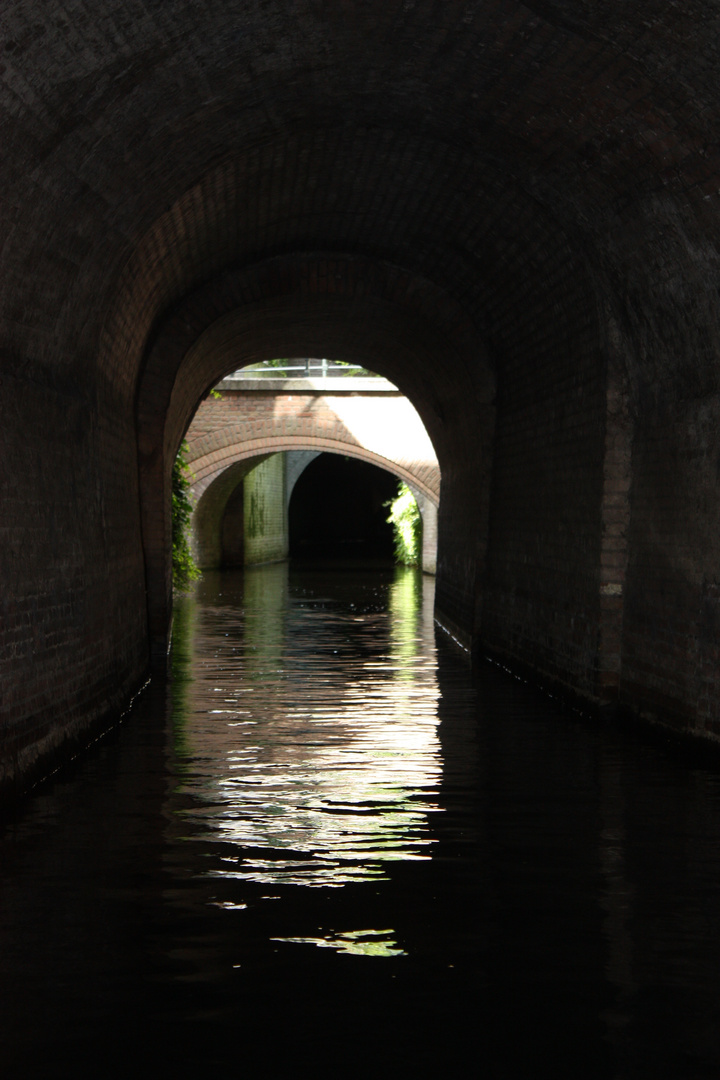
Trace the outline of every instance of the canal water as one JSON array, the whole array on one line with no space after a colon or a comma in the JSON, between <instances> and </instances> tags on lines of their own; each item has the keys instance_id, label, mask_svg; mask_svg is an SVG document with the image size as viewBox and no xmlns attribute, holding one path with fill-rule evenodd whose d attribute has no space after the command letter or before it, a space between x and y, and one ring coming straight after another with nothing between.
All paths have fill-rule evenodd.
<instances>
[{"instance_id":1,"label":"canal water","mask_svg":"<svg viewBox=\"0 0 720 1080\"><path fill-rule=\"evenodd\" d=\"M148 690L122 724L3 820L0 835L0 1067L5 1077L86 1077L477 1076L496 1080L550 1077L667 1080L720 1076L720 782L717 768L616 726L577 717L490 664L475 675L433 629L432 580L411 570L316 571L275 566L207 576L175 612L172 686Z\"/></svg>"}]
</instances>

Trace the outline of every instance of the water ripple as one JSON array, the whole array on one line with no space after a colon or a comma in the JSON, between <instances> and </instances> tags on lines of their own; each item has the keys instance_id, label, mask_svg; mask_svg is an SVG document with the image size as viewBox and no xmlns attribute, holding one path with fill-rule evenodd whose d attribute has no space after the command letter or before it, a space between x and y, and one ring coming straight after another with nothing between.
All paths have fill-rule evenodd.
<instances>
[{"instance_id":1,"label":"water ripple","mask_svg":"<svg viewBox=\"0 0 720 1080\"><path fill-rule=\"evenodd\" d=\"M185 766L180 793L192 796L192 804L181 812L193 835L237 850L207 872L209 876L282 884L331 887L382 878L385 863L430 858L434 840L430 823L442 771L437 712L438 696L432 641L420 616L423 591L432 586L414 571L399 570L392 581L374 587L364 610L333 593L314 597L308 583L289 590L285 568L267 568L260 574L248 574L237 592L203 599L203 609L191 626L193 653L208 657L208 681L200 675L182 694L175 716L176 744Z\"/></svg>"}]
</instances>

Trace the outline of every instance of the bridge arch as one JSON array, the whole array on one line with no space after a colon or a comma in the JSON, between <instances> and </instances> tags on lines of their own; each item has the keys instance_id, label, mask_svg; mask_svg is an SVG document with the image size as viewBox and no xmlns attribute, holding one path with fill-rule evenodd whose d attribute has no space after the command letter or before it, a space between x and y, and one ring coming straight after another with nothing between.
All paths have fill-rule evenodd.
<instances>
[{"instance_id":1,"label":"bridge arch","mask_svg":"<svg viewBox=\"0 0 720 1080\"><path fill-rule=\"evenodd\" d=\"M193 487L198 498L204 489L206 477L244 457L270 452L310 449L357 456L395 473L437 505L440 499L441 470L431 440L411 402L385 379L330 379L320 383L301 379L258 380L235 378L219 383L220 393L203 400L186 434L186 460L195 478Z\"/></svg>"},{"instance_id":2,"label":"bridge arch","mask_svg":"<svg viewBox=\"0 0 720 1080\"><path fill-rule=\"evenodd\" d=\"M316 454L333 453L372 464L404 481L414 492L429 533L424 551L423 566L432 573L436 565L436 526L439 497L439 469L435 486L428 484L417 469L389 459L349 441L307 436L292 437L277 435L252 440L241 445L233 445L187 460L194 476L191 492L196 504L192 518L192 534L196 560L202 569L220 566L222 561L223 537L223 520L231 499L249 471L273 454L283 452L312 451Z\"/></svg>"},{"instance_id":3,"label":"bridge arch","mask_svg":"<svg viewBox=\"0 0 720 1080\"><path fill-rule=\"evenodd\" d=\"M390 459L347 440L333 439L320 436L293 436L268 434L259 438L253 438L241 444L230 444L221 451L214 450L196 458L187 458L195 478L192 487L192 494L199 500L211 484L229 467L238 462L256 460L265 455L286 451L309 450L339 454L365 461L392 473L409 485L417 489L437 507L439 503L439 475L427 478L428 469L420 470L415 463Z\"/></svg>"}]
</instances>

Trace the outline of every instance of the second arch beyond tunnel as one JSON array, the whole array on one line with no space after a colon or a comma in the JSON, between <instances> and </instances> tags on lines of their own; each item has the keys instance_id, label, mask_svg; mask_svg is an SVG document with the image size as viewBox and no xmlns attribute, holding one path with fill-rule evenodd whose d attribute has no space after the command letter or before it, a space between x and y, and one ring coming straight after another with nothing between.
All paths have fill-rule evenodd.
<instances>
[{"instance_id":1,"label":"second arch beyond tunnel","mask_svg":"<svg viewBox=\"0 0 720 1080\"><path fill-rule=\"evenodd\" d=\"M216 392L203 401L188 431L186 460L194 479L192 492L196 502L192 525L194 554L201 569L274 561L287 557L289 546L288 510L295 483L311 461L324 451L374 465L403 480L414 494L423 520L422 570L435 573L437 541L437 512L440 490L440 469L432 443L415 409L395 386L383 378L321 379L295 378L253 378L250 371L223 379ZM262 521L250 522L249 505L262 507Z\"/></svg>"}]
</instances>

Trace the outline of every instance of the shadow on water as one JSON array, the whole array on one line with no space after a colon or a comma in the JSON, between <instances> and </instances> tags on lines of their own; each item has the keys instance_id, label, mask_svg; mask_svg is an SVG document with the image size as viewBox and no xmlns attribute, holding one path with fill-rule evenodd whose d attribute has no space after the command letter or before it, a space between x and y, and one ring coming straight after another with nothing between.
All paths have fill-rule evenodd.
<instances>
[{"instance_id":1,"label":"shadow on water","mask_svg":"<svg viewBox=\"0 0 720 1080\"><path fill-rule=\"evenodd\" d=\"M348 572L277 566L209 575L175 610L172 685L147 694L126 724L6 822L0 839L0 1036L6 1076L125 1076L131 1069L163 1076L276 1077L290 1070L318 1075L436 1076L473 1072L492 1078L574 1077L665 1079L717 1076L720 985L720 788L713 768L688 768L618 729L573 720L490 665L474 676L433 632L431 579L413 571Z\"/></svg>"}]
</instances>

